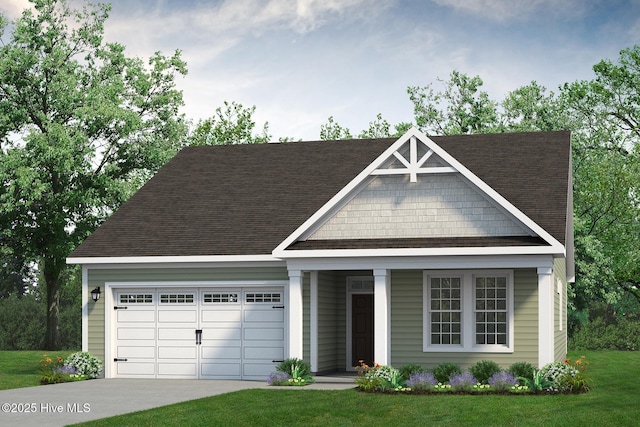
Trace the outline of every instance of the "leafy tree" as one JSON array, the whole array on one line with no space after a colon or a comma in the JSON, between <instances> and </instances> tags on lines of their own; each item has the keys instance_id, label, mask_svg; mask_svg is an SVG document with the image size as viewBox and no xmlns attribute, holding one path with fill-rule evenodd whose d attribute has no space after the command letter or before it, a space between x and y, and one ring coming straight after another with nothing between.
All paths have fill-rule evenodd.
<instances>
[{"instance_id":1,"label":"leafy tree","mask_svg":"<svg viewBox=\"0 0 640 427\"><path fill-rule=\"evenodd\" d=\"M596 76L594 80L573 82L562 87L562 96L574 120L581 124L574 129L574 185L577 244L581 244L591 250L591 255L586 251L581 253L589 255L577 262L593 261L591 282L577 282L588 294L611 303L619 301L623 293L628 293L640 301L640 45L622 50L617 64L605 59L593 67Z\"/></svg>"},{"instance_id":2,"label":"leafy tree","mask_svg":"<svg viewBox=\"0 0 640 427\"><path fill-rule=\"evenodd\" d=\"M214 116L205 120L199 122L189 138L189 144L195 146L208 145L245 144L268 143L271 137L268 132L268 122L264 124L262 129L258 134L254 134L254 129L256 124L253 118L256 107L244 107L241 103L224 101L224 108L220 107L216 108Z\"/></svg>"},{"instance_id":3,"label":"leafy tree","mask_svg":"<svg viewBox=\"0 0 640 427\"><path fill-rule=\"evenodd\" d=\"M349 129L341 126L335 121L333 116L330 116L327 121L327 123L321 125L320 132L320 139L326 141L331 140L352 139L353 137L351 134Z\"/></svg>"},{"instance_id":4,"label":"leafy tree","mask_svg":"<svg viewBox=\"0 0 640 427\"><path fill-rule=\"evenodd\" d=\"M412 127L412 123L400 123L394 126L396 132L391 132L391 124L378 113L374 121L369 122L369 128L358 134L358 138L376 138L397 137L401 136Z\"/></svg>"},{"instance_id":5,"label":"leafy tree","mask_svg":"<svg viewBox=\"0 0 640 427\"><path fill-rule=\"evenodd\" d=\"M14 244L3 249L16 255L21 253L27 262L37 262L46 285L47 323L44 345L45 349L57 349L60 343L58 322L61 282L67 255L142 183L177 151L186 132L185 121L177 110L182 104L182 93L175 88L175 77L186 74L186 66L177 51L171 57L156 53L145 64L141 59L126 57L123 44L103 42L103 29L110 7L106 5L88 5L79 10L71 8L65 0L32 0L35 10L25 10L12 26L12 34L5 36L6 20L0 25L0 37L7 41L0 49L0 229L11 235Z\"/></svg>"},{"instance_id":6,"label":"leafy tree","mask_svg":"<svg viewBox=\"0 0 640 427\"><path fill-rule=\"evenodd\" d=\"M423 87L409 87L407 91L410 99L414 106L415 123L421 131L428 135L441 135L483 133L494 132L498 130L498 104L489 98L488 93L479 90L483 83L482 79L478 76L470 77L457 71L453 71L448 81L438 80L445 85L443 93L434 91L431 84Z\"/></svg>"}]
</instances>

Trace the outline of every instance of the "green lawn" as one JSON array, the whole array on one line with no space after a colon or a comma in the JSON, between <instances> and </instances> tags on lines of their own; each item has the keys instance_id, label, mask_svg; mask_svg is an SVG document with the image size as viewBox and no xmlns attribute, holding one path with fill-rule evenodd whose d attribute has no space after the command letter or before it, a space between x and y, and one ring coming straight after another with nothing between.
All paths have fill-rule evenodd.
<instances>
[{"instance_id":1,"label":"green lawn","mask_svg":"<svg viewBox=\"0 0 640 427\"><path fill-rule=\"evenodd\" d=\"M147 425L151 426L176 425L261 426L394 426L432 425L507 426L537 425L554 426L636 426L640 417L640 406L637 402L640 391L640 352L582 352L569 354L575 359L584 353L591 364L589 368L593 386L590 392L579 395L530 396L518 395L488 395L470 396L448 395L381 395L360 393L354 390L334 391L321 391L304 389L286 390L281 389L249 390L222 395L82 424L89 426Z\"/></svg>"},{"instance_id":2,"label":"green lawn","mask_svg":"<svg viewBox=\"0 0 640 427\"><path fill-rule=\"evenodd\" d=\"M176 425L257 426L359 426L460 425L504 426L513 425L578 426L636 426L640 417L640 406L637 402L640 391L640 352L570 352L573 359L585 354L589 362L592 390L586 394L549 396L501 395L458 396L454 395L381 395L360 393L354 390L334 391L323 391L304 389L283 389L249 390L221 395L83 424L91 426L148 425ZM0 351L0 390L39 385L39 361L44 354L66 357L70 352L18 351Z\"/></svg>"},{"instance_id":3,"label":"green lawn","mask_svg":"<svg viewBox=\"0 0 640 427\"><path fill-rule=\"evenodd\" d=\"M40 350L36 351L0 351L0 390L36 386L40 385L40 378L39 371L41 366L40 361L45 353L51 357L56 356L60 356L64 358L74 352L72 351L62 351L50 352Z\"/></svg>"}]
</instances>

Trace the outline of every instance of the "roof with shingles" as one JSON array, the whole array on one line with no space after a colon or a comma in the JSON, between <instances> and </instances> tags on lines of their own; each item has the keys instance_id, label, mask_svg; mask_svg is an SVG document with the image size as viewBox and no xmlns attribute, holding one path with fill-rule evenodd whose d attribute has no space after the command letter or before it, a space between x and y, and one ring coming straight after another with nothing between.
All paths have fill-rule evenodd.
<instances>
[{"instance_id":1,"label":"roof with shingles","mask_svg":"<svg viewBox=\"0 0 640 427\"><path fill-rule=\"evenodd\" d=\"M182 150L71 254L70 258L231 255L267 255L389 147L396 138L362 140L320 141L295 143L190 147ZM436 143L564 245L570 171L570 132L545 132L429 137ZM405 242L389 239L385 241L347 242L356 247L414 247L422 245L538 245L538 240L524 240L471 242L463 239L409 239ZM292 249L305 248L305 242L293 245Z\"/></svg>"}]
</instances>

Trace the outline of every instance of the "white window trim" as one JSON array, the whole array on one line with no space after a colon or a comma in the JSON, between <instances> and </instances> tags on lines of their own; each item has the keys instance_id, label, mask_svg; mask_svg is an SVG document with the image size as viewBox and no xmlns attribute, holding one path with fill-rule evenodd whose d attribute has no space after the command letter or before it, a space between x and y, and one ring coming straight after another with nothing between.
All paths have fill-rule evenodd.
<instances>
[{"instance_id":1,"label":"white window trim","mask_svg":"<svg viewBox=\"0 0 640 427\"><path fill-rule=\"evenodd\" d=\"M514 291L513 270L426 270L423 274L423 352L473 352L496 353L514 353L514 306L513 297ZM508 330L507 345L477 345L474 340L475 334L474 328L475 324L474 281L475 276L501 276L507 278L507 314ZM461 344L447 345L430 345L430 310L429 285L431 277L461 277L461 310Z\"/></svg>"}]
</instances>

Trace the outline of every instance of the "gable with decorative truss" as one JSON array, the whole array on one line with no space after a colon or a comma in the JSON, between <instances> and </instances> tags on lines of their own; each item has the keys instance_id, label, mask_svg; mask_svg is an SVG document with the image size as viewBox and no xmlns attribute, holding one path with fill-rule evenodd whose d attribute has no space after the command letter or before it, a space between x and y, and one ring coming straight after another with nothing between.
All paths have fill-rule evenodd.
<instances>
[{"instance_id":1,"label":"gable with decorative truss","mask_svg":"<svg viewBox=\"0 0 640 427\"><path fill-rule=\"evenodd\" d=\"M538 236L552 246L561 246L559 242L430 139L414 128L397 141L313 216L284 241L275 251L281 251L297 241L425 238Z\"/></svg>"}]
</instances>

